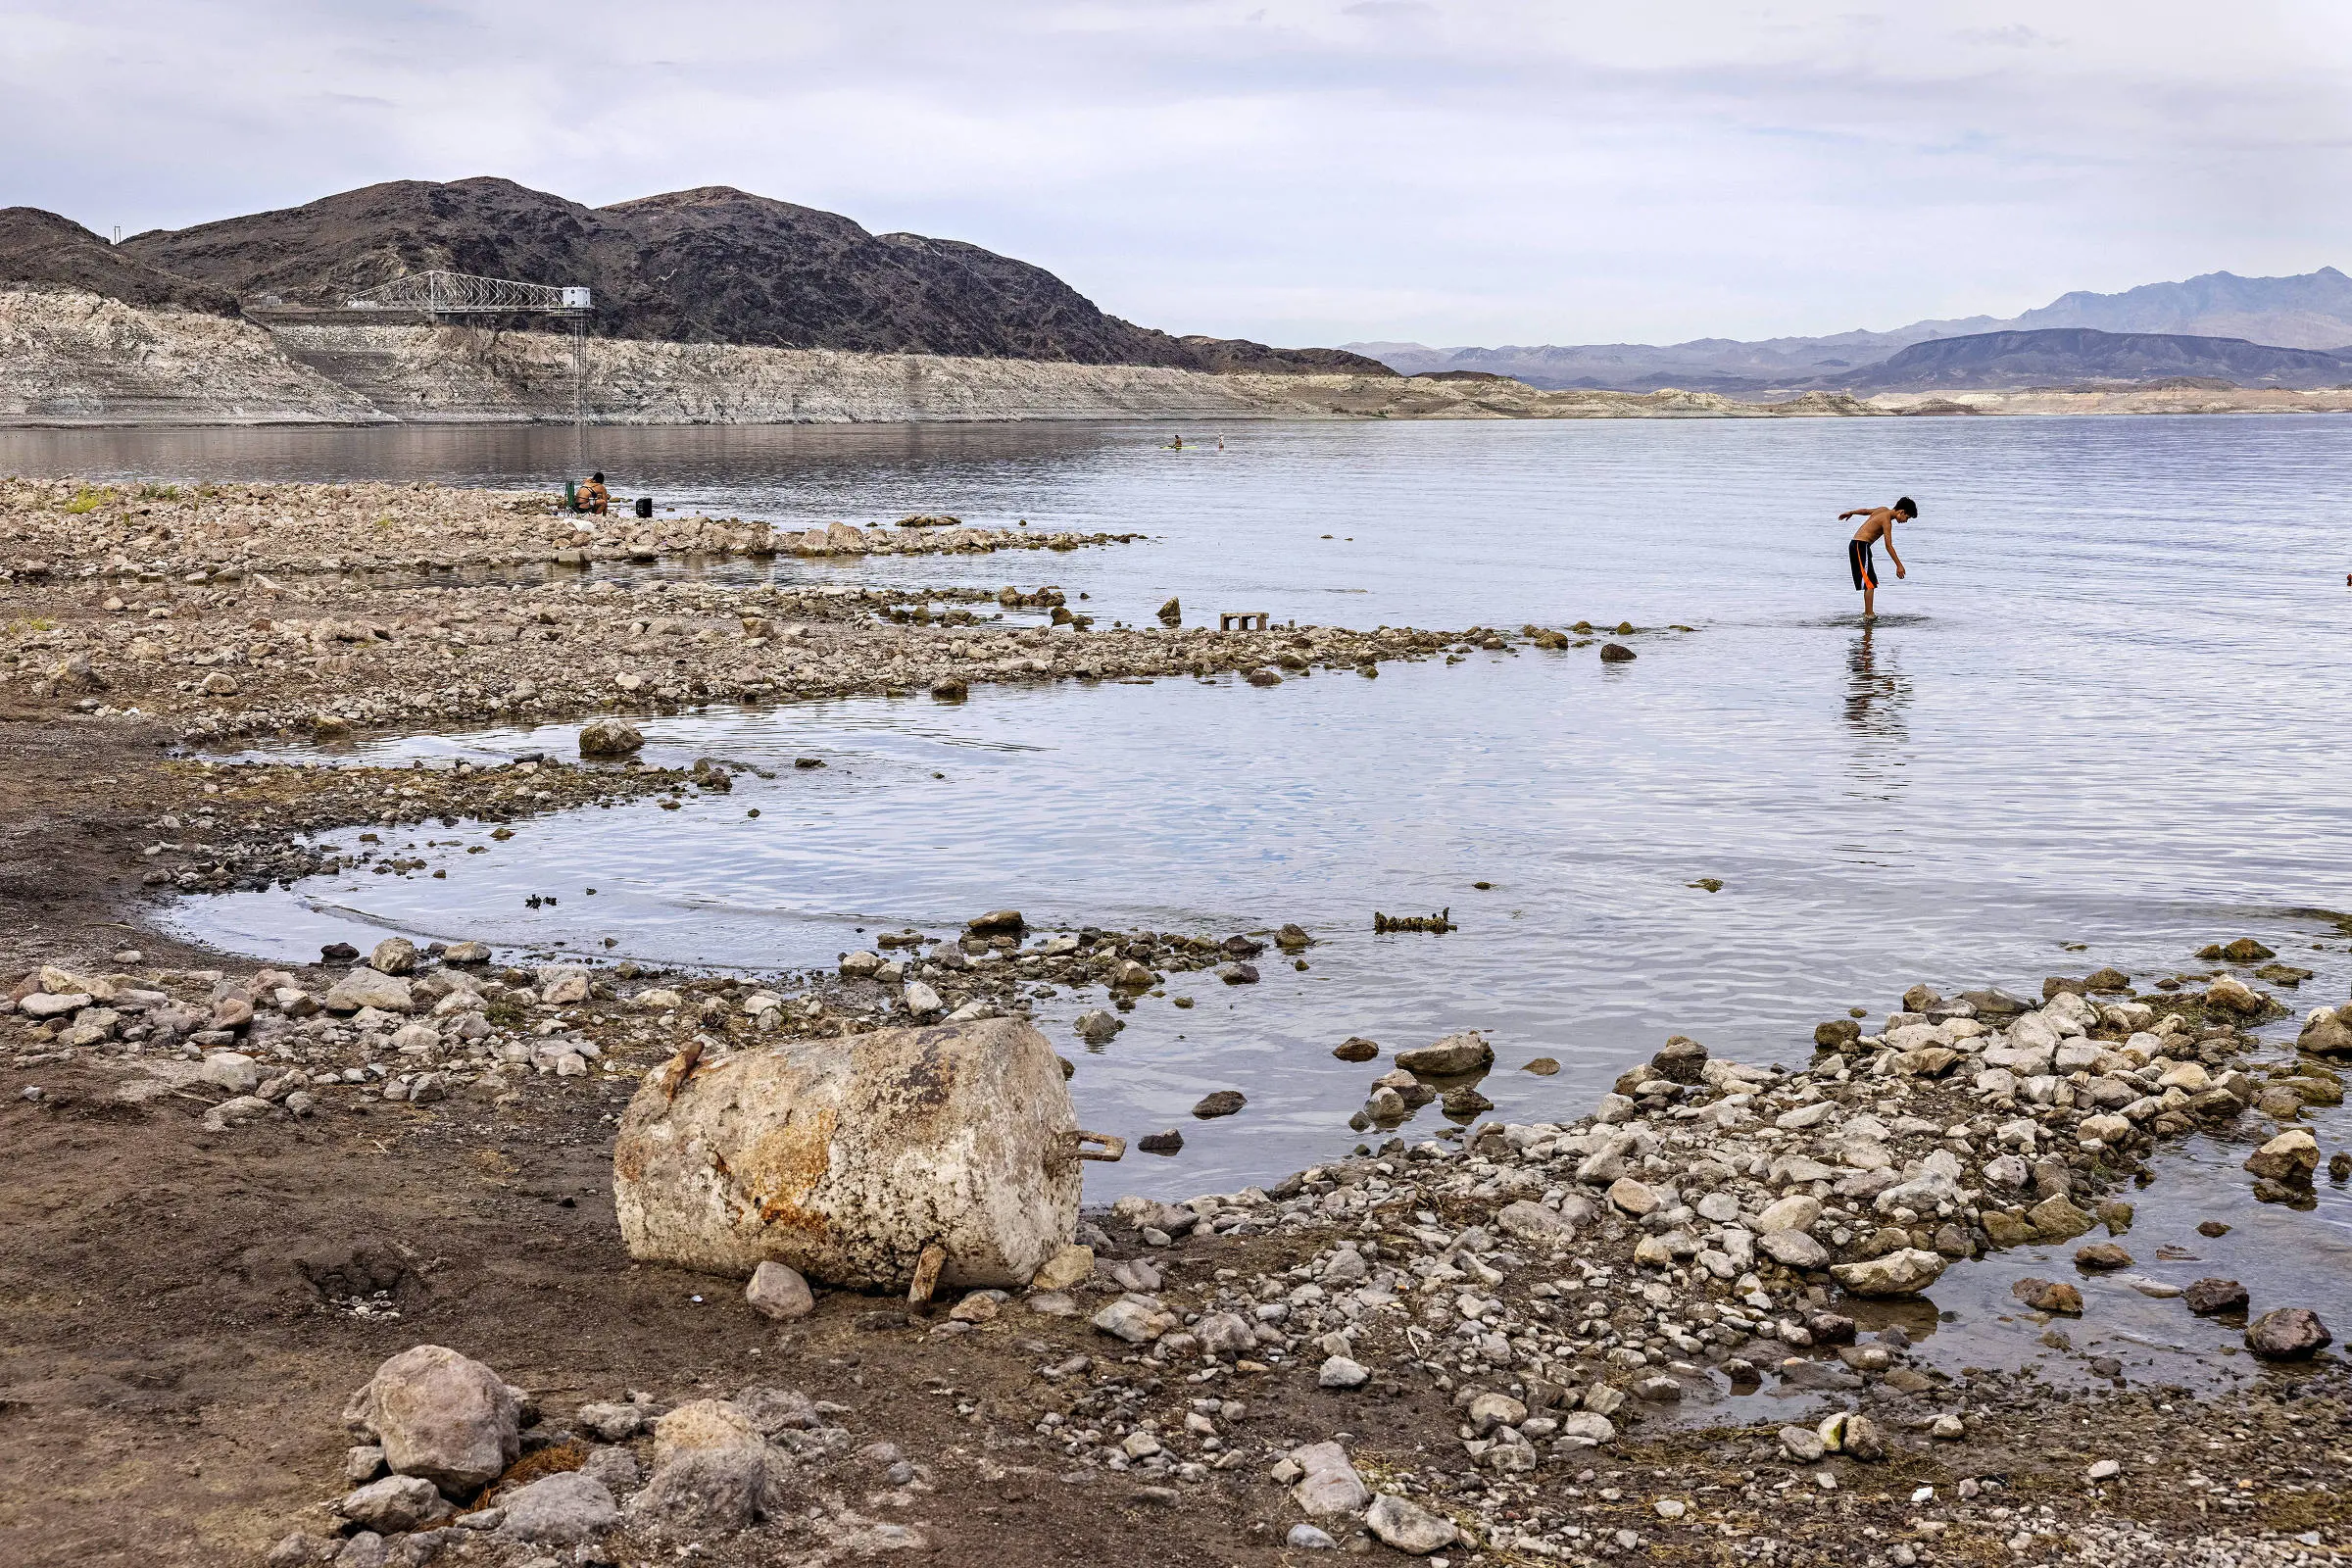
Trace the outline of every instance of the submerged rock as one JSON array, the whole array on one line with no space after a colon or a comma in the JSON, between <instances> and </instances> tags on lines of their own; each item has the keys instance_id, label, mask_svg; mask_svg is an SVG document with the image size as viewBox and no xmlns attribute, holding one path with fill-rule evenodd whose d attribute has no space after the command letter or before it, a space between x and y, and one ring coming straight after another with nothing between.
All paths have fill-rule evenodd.
<instances>
[{"instance_id":1,"label":"submerged rock","mask_svg":"<svg viewBox=\"0 0 2352 1568\"><path fill-rule=\"evenodd\" d=\"M2331 1334L2316 1312L2304 1307L2282 1307L2267 1312L2248 1325L2244 1335L2245 1345L2259 1357L2276 1360L2308 1359L2332 1342Z\"/></svg>"},{"instance_id":2,"label":"submerged rock","mask_svg":"<svg viewBox=\"0 0 2352 1568\"><path fill-rule=\"evenodd\" d=\"M643 735L634 724L618 716L605 715L592 720L579 731L578 748L583 757L616 757L630 755L644 746Z\"/></svg>"},{"instance_id":3,"label":"submerged rock","mask_svg":"<svg viewBox=\"0 0 2352 1568\"><path fill-rule=\"evenodd\" d=\"M2246 1288L2236 1280L2213 1277L2193 1281L2183 1292L2184 1302L2191 1312L2200 1315L2210 1315L2244 1310L2249 1303L2250 1298Z\"/></svg>"},{"instance_id":4,"label":"submerged rock","mask_svg":"<svg viewBox=\"0 0 2352 1568\"><path fill-rule=\"evenodd\" d=\"M1396 1059L1398 1067L1408 1072L1433 1076L1449 1076L1481 1071L1491 1066L1494 1059L1493 1047L1476 1033L1459 1033L1443 1038L1431 1046L1410 1049L1397 1053Z\"/></svg>"}]
</instances>

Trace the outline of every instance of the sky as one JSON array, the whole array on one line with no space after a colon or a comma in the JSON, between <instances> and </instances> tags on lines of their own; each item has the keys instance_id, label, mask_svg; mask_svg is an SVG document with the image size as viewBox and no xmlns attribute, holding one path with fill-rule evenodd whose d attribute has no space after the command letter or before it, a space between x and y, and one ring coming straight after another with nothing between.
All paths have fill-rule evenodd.
<instances>
[{"instance_id":1,"label":"sky","mask_svg":"<svg viewBox=\"0 0 2352 1568\"><path fill-rule=\"evenodd\" d=\"M497 174L594 205L716 183L846 214L867 227L963 239L1052 269L1107 311L1163 329L1277 342L1573 343L1811 334L1983 313L2005 318L2075 288L2108 291L2218 270L2261 276L2352 262L2352 12L2348 0L2081 0L1623 5L1531 0L0 0L0 204L54 209L103 233L169 227L283 206L379 180Z\"/></svg>"}]
</instances>

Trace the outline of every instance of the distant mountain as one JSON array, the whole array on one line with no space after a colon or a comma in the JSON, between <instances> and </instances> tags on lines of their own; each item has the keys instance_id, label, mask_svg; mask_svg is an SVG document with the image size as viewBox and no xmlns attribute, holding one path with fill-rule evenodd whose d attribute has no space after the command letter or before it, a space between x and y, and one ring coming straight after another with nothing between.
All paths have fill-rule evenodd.
<instances>
[{"instance_id":1,"label":"distant mountain","mask_svg":"<svg viewBox=\"0 0 2352 1568\"><path fill-rule=\"evenodd\" d=\"M2180 379L2228 382L2235 385L2310 388L2352 384L2352 355L2259 344L2236 338L2069 328L2003 331L1926 341L1903 348L1881 364L1838 379L1840 387L1859 392L1994 389L2105 382L2144 383Z\"/></svg>"},{"instance_id":2,"label":"distant mountain","mask_svg":"<svg viewBox=\"0 0 2352 1568\"><path fill-rule=\"evenodd\" d=\"M2001 324L2024 329L2083 326L2110 332L2151 332L2243 339L2284 347L2314 349L2352 348L2352 278L2330 266L2310 273L2284 277L2243 278L2222 270L2181 281L2145 285L2116 294L2074 292Z\"/></svg>"},{"instance_id":3,"label":"distant mountain","mask_svg":"<svg viewBox=\"0 0 2352 1568\"><path fill-rule=\"evenodd\" d=\"M1473 369L1504 374L1540 387L1650 391L1667 386L1740 393L1788 388L1863 384L1862 372L1919 342L2018 330L2082 327L2113 333L2150 333L2239 340L2297 349L2352 348L2352 279L2331 267L2298 276L2245 279L2224 271L2109 295L2076 292L2009 320L1984 317L1920 321L1886 332L1852 331L1826 336L1745 341L1712 338L1663 346L1633 344L1486 348L1437 348L1395 342L1346 344L1409 375L1446 369Z\"/></svg>"},{"instance_id":4,"label":"distant mountain","mask_svg":"<svg viewBox=\"0 0 2352 1568\"><path fill-rule=\"evenodd\" d=\"M240 307L234 293L161 270L137 261L93 232L55 214L28 207L0 208L0 279L85 290L145 307L165 307L234 316Z\"/></svg>"},{"instance_id":5,"label":"distant mountain","mask_svg":"<svg viewBox=\"0 0 2352 1568\"><path fill-rule=\"evenodd\" d=\"M114 270L75 250L0 250L0 279L78 286L128 299L124 288L178 296L135 299L136 303L232 302L338 305L401 274L434 269L593 288L597 304L591 330L612 337L1223 369L1394 373L1375 361L1334 349L1283 350L1244 341L1173 336L1109 317L1050 271L968 244L909 234L873 235L847 218L723 187L703 187L593 209L503 179L482 176L449 183L398 181L342 193L300 207L134 236L116 248L95 241Z\"/></svg>"}]
</instances>

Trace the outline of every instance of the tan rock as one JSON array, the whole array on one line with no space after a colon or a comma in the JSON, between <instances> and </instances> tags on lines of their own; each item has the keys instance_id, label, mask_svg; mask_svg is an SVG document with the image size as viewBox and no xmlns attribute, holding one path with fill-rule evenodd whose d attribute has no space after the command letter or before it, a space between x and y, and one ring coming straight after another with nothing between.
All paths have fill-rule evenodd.
<instances>
[{"instance_id":1,"label":"tan rock","mask_svg":"<svg viewBox=\"0 0 2352 1568\"><path fill-rule=\"evenodd\" d=\"M1028 1283L1031 1290L1054 1292L1066 1291L1092 1278L1096 1270L1096 1256L1091 1248L1068 1244L1059 1249L1041 1265Z\"/></svg>"}]
</instances>

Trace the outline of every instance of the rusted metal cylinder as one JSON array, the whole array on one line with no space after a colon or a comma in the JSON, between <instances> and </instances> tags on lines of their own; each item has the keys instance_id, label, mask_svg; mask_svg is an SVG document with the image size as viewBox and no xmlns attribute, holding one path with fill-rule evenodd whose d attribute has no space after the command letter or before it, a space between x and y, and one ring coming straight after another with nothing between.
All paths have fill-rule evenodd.
<instances>
[{"instance_id":1,"label":"rusted metal cylinder","mask_svg":"<svg viewBox=\"0 0 2352 1568\"><path fill-rule=\"evenodd\" d=\"M812 1040L688 1064L676 1060L649 1075L624 1115L614 1154L614 1199L625 1242L633 1257L744 1277L763 1261L783 1262L816 1281L857 1289L905 1289L925 1248L937 1244L947 1256L940 1283L959 1287L1019 1287L1073 1235L1081 1192L1080 1157L1089 1136L1079 1132L1060 1065L1045 1038L1023 1020L997 1019Z\"/></svg>"}]
</instances>

